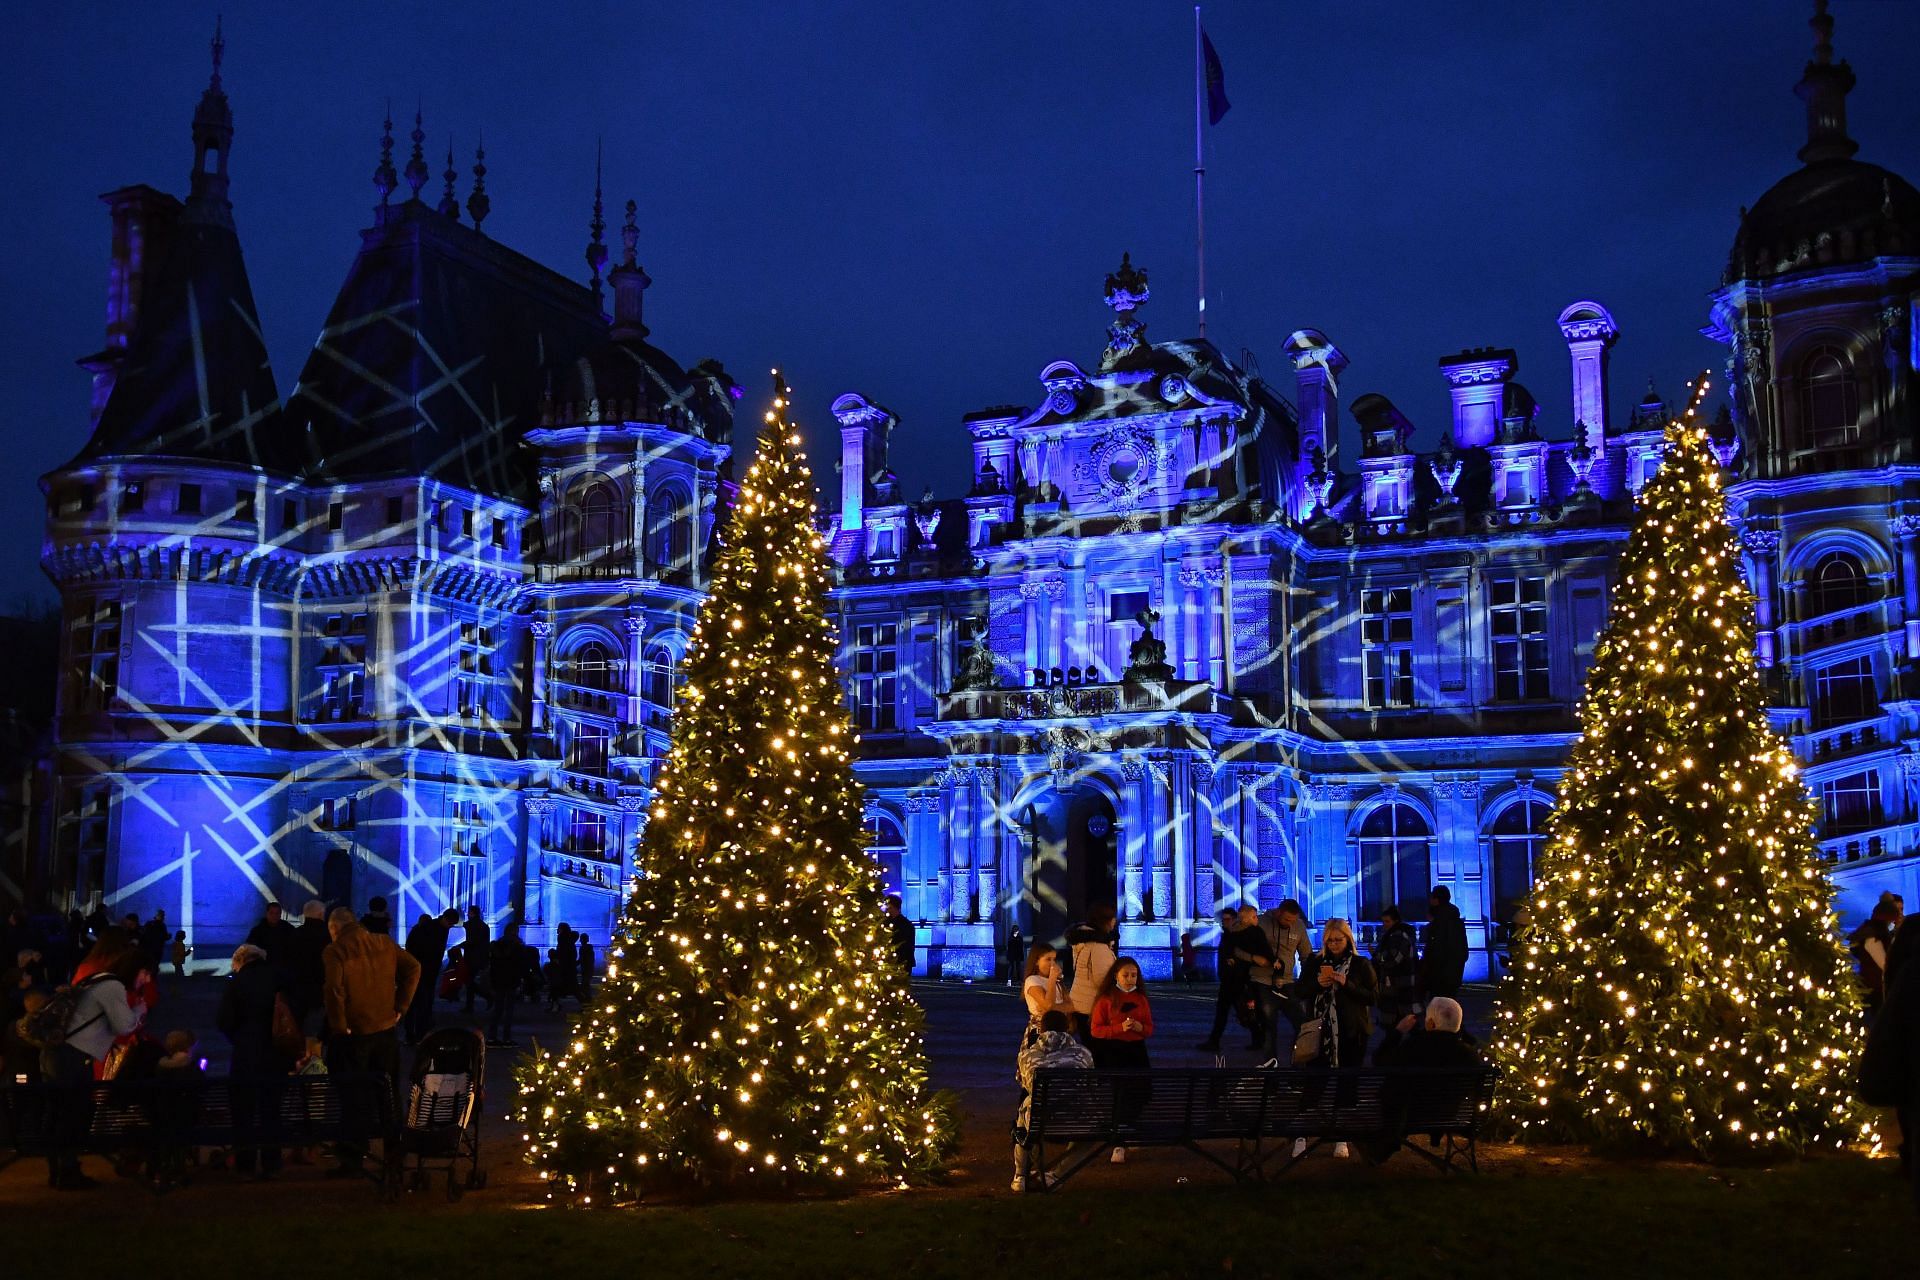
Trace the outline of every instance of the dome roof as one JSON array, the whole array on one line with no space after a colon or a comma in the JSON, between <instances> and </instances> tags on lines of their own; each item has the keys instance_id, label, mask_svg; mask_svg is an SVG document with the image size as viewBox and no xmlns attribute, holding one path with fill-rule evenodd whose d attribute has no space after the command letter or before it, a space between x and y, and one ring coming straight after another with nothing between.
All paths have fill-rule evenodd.
<instances>
[{"instance_id":1,"label":"dome roof","mask_svg":"<svg viewBox=\"0 0 1920 1280\"><path fill-rule=\"evenodd\" d=\"M716 440L726 440L731 434L733 402L740 390L716 361L704 361L685 371L669 355L634 335L625 335L597 345L556 372L542 415L543 425L573 425L640 421L655 422Z\"/></svg>"},{"instance_id":2,"label":"dome roof","mask_svg":"<svg viewBox=\"0 0 1920 1280\"><path fill-rule=\"evenodd\" d=\"M1862 262L1877 256L1920 253L1920 191L1891 171L1864 161L1836 158L1812 162L1773 185L1743 217L1728 263L1728 280L1764 278L1821 265Z\"/></svg>"}]
</instances>

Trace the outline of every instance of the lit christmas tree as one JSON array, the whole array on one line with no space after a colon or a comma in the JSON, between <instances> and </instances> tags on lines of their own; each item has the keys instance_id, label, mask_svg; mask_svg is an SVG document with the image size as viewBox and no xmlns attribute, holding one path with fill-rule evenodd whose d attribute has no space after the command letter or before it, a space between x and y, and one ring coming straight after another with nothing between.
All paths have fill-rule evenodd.
<instances>
[{"instance_id":1,"label":"lit christmas tree","mask_svg":"<svg viewBox=\"0 0 1920 1280\"><path fill-rule=\"evenodd\" d=\"M1707 383L1702 377L1684 417L1667 425L1664 461L1643 490L1605 633L1598 642L1581 713L1582 732L1563 777L1510 977L1499 997L1494 1055L1503 1070L1501 1112L1520 1138L1687 1151L1713 1158L1803 1150L1872 1136L1850 1090L1861 1035L1847 959L1837 937L1831 885L1811 834L1814 812L1788 744L1771 729L1754 649L1754 600L1742 577L1717 463L1696 412Z\"/></svg>"},{"instance_id":2,"label":"lit christmas tree","mask_svg":"<svg viewBox=\"0 0 1920 1280\"><path fill-rule=\"evenodd\" d=\"M929 1093L920 1014L889 952L878 868L865 851L861 790L850 769L854 734L834 666L835 634L822 606L830 568L813 521L812 481L779 387L728 526L693 637L671 743L642 845L639 877L623 912L603 984L561 1053L540 1052L522 1069L519 1114L530 1158L556 1198L595 1204L632 1199L650 1190L725 1188L773 1191L919 1175L937 1171L954 1144L952 1107Z\"/></svg>"}]
</instances>

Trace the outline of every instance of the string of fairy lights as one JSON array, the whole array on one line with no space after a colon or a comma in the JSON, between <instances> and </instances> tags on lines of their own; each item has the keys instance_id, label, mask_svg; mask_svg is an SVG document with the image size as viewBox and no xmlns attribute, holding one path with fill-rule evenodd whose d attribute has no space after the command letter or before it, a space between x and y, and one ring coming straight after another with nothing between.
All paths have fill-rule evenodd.
<instances>
[{"instance_id":1,"label":"string of fairy lights","mask_svg":"<svg viewBox=\"0 0 1920 1280\"><path fill-rule=\"evenodd\" d=\"M814 521L813 483L776 373L776 394L733 511L689 647L685 687L640 853L640 871L619 922L604 983L560 1050L539 1050L521 1070L517 1113L528 1155L553 1198L583 1205L629 1200L662 1188L766 1185L769 1189L911 1177L939 1168L955 1141L952 1107L929 1092L922 1014L896 970L887 944L878 867L865 851L861 792L852 772L853 729L834 666L835 634L824 606L830 568Z\"/></svg>"},{"instance_id":2,"label":"string of fairy lights","mask_svg":"<svg viewBox=\"0 0 1920 1280\"><path fill-rule=\"evenodd\" d=\"M1784 1152L1872 1139L1872 1126L1853 1100L1850 1076L1861 1031L1845 953L1837 938L1832 887L1813 837L1814 812L1788 743L1771 728L1754 648L1754 599L1742 575L1721 474L1698 411L1709 385L1703 374L1684 413L1667 424L1663 464L1644 487L1606 630L1598 642L1580 715L1582 732L1564 775L1510 977L1497 1006L1494 1057L1503 1067L1502 1112L1520 1138L1690 1150L1707 1157Z\"/></svg>"}]
</instances>

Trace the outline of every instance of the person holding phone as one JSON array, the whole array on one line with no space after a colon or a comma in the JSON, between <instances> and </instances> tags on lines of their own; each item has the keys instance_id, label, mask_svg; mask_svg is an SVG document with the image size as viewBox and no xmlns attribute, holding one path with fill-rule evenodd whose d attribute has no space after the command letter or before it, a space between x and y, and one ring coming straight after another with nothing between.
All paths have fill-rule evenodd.
<instances>
[{"instance_id":1,"label":"person holding phone","mask_svg":"<svg viewBox=\"0 0 1920 1280\"><path fill-rule=\"evenodd\" d=\"M1154 1031L1153 1013L1142 986L1140 966L1132 958L1120 957L1107 974L1091 1015L1092 1054L1096 1068L1146 1070L1151 1066L1146 1043ZM1119 1099L1117 1120L1124 1125L1145 1105L1145 1090L1129 1085ZM1110 1158L1113 1163L1125 1163L1126 1148L1116 1145Z\"/></svg>"},{"instance_id":2,"label":"person holding phone","mask_svg":"<svg viewBox=\"0 0 1920 1280\"><path fill-rule=\"evenodd\" d=\"M1323 1069L1356 1068L1362 1066L1373 1028L1373 1011L1378 999L1377 975L1369 961L1357 953L1353 932L1346 919L1330 918L1324 926L1321 950L1303 973L1302 981L1309 986L1310 1020L1318 1023L1318 1050L1304 1062L1296 1056L1296 1065ZM1332 1153L1337 1159L1349 1156L1348 1143L1337 1142ZM1296 1157L1304 1153L1307 1142L1297 1139L1293 1152ZM1351 1085L1343 1082L1343 1094Z\"/></svg>"}]
</instances>

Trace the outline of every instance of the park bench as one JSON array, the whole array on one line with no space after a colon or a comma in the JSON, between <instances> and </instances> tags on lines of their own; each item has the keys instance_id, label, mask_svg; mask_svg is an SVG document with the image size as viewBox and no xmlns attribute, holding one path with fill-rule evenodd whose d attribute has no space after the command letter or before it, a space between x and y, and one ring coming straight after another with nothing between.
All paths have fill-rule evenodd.
<instances>
[{"instance_id":1,"label":"park bench","mask_svg":"<svg viewBox=\"0 0 1920 1280\"><path fill-rule=\"evenodd\" d=\"M115 1157L135 1152L149 1157L155 1190L164 1191L182 1179L189 1157L202 1147L306 1148L328 1143L383 1141L383 1157L368 1164L369 1174L389 1192L397 1192L396 1169L385 1154L397 1151L396 1105L391 1081L380 1075L323 1075L286 1077L159 1079L103 1082L84 1086L39 1084L0 1089L0 1147L10 1148L16 1157L43 1156L60 1147Z\"/></svg>"},{"instance_id":2,"label":"park bench","mask_svg":"<svg viewBox=\"0 0 1920 1280\"><path fill-rule=\"evenodd\" d=\"M1039 1190L1063 1182L1113 1147L1181 1146L1201 1155L1239 1180L1264 1177L1276 1158L1281 1173L1295 1163L1291 1145L1304 1138L1308 1152L1325 1141L1364 1144L1374 1150L1409 1149L1445 1173L1456 1170L1456 1159L1477 1173L1476 1138L1495 1085L1495 1070L1474 1066L1461 1068L1354 1068L1331 1071L1286 1069L1046 1070L1035 1073L1026 1128L1016 1132L1028 1189ZM1048 1167L1048 1146L1085 1145L1051 1180L1037 1175ZM1202 1143L1234 1142L1231 1162ZM1416 1144L1417 1137L1444 1143L1434 1150Z\"/></svg>"}]
</instances>

